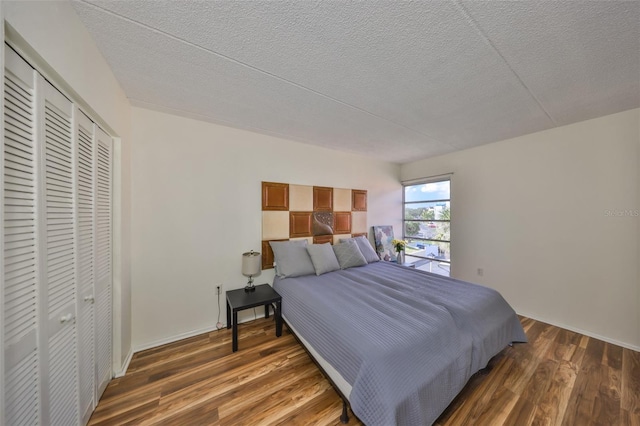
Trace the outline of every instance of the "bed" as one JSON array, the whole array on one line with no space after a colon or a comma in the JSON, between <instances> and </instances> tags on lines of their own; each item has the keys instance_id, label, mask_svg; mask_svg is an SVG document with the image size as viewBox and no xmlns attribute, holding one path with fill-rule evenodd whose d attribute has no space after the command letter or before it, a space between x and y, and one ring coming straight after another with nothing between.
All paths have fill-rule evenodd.
<instances>
[{"instance_id":1,"label":"bed","mask_svg":"<svg viewBox=\"0 0 640 426\"><path fill-rule=\"evenodd\" d=\"M385 262L373 262L365 265L326 273L283 278L276 275L274 287L282 297L282 315L288 326L298 337L349 403L354 414L367 425L407 425L432 424L466 384L472 375L486 366L489 360L512 342L526 342L526 337L516 314L498 292L485 287Z\"/></svg>"}]
</instances>

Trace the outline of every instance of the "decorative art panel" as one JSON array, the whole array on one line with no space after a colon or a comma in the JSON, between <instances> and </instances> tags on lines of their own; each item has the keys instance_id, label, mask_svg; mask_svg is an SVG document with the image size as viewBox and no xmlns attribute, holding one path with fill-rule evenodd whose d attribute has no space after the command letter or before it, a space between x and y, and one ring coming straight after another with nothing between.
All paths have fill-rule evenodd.
<instances>
[{"instance_id":1,"label":"decorative art panel","mask_svg":"<svg viewBox=\"0 0 640 426\"><path fill-rule=\"evenodd\" d=\"M313 212L313 236L326 235L334 235L334 217L332 212Z\"/></svg>"},{"instance_id":2,"label":"decorative art panel","mask_svg":"<svg viewBox=\"0 0 640 426\"><path fill-rule=\"evenodd\" d=\"M334 233L341 234L351 234L351 212L334 212Z\"/></svg>"},{"instance_id":3,"label":"decorative art panel","mask_svg":"<svg viewBox=\"0 0 640 426\"><path fill-rule=\"evenodd\" d=\"M262 182L262 211L270 211L274 210L279 211L289 211L289 185L280 183Z\"/></svg>"},{"instance_id":4,"label":"decorative art panel","mask_svg":"<svg viewBox=\"0 0 640 426\"><path fill-rule=\"evenodd\" d=\"M368 233L367 220L367 212L351 212L351 233L357 233L366 234Z\"/></svg>"},{"instance_id":5,"label":"decorative art panel","mask_svg":"<svg viewBox=\"0 0 640 426\"><path fill-rule=\"evenodd\" d=\"M367 191L359 190L352 190L352 211L367 211Z\"/></svg>"},{"instance_id":6,"label":"decorative art panel","mask_svg":"<svg viewBox=\"0 0 640 426\"><path fill-rule=\"evenodd\" d=\"M306 240L308 244L313 244L313 237L309 236L311 237L302 237L290 238L289 241L295 241Z\"/></svg>"},{"instance_id":7,"label":"decorative art panel","mask_svg":"<svg viewBox=\"0 0 640 426\"><path fill-rule=\"evenodd\" d=\"M293 238L296 237L307 237L312 235L312 224L314 221L312 217L312 212L289 212L290 219L289 232L289 237Z\"/></svg>"},{"instance_id":8,"label":"decorative art panel","mask_svg":"<svg viewBox=\"0 0 640 426\"><path fill-rule=\"evenodd\" d=\"M330 212L333 211L333 188L313 186L313 208L314 212L326 211Z\"/></svg>"},{"instance_id":9,"label":"decorative art panel","mask_svg":"<svg viewBox=\"0 0 640 426\"><path fill-rule=\"evenodd\" d=\"M314 236L313 239L313 243L316 244L321 244L328 243L333 244L333 235L323 235L321 236Z\"/></svg>"},{"instance_id":10,"label":"decorative art panel","mask_svg":"<svg viewBox=\"0 0 640 426\"><path fill-rule=\"evenodd\" d=\"M289 212L283 211L263 211L262 220L263 240L270 240L285 239L289 238L290 231L289 216Z\"/></svg>"},{"instance_id":11,"label":"decorative art panel","mask_svg":"<svg viewBox=\"0 0 640 426\"><path fill-rule=\"evenodd\" d=\"M289 185L289 211L298 211L309 212L314 210L313 199L313 187L309 186L295 185Z\"/></svg>"},{"instance_id":12,"label":"decorative art panel","mask_svg":"<svg viewBox=\"0 0 640 426\"><path fill-rule=\"evenodd\" d=\"M262 182L262 269L272 269L274 260L269 241L307 240L309 244L338 243L339 240L362 235L367 236L367 191L328 187L299 185L271 182Z\"/></svg>"},{"instance_id":13,"label":"decorative art panel","mask_svg":"<svg viewBox=\"0 0 640 426\"><path fill-rule=\"evenodd\" d=\"M333 207L334 211L352 211L352 191L349 189L333 188Z\"/></svg>"}]
</instances>

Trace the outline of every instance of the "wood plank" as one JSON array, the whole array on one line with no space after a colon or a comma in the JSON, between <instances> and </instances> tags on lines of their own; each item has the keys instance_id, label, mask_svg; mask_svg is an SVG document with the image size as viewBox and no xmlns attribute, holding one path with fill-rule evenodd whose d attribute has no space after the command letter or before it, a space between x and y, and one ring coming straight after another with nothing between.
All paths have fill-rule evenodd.
<instances>
[{"instance_id":1,"label":"wood plank","mask_svg":"<svg viewBox=\"0 0 640 426\"><path fill-rule=\"evenodd\" d=\"M342 412L342 403L336 392L333 388L328 388L321 396L310 401L295 411L280 419L276 424L280 426L297 425L315 426L324 425L333 425L340 416ZM350 413L350 420L349 425L355 426L363 424Z\"/></svg>"},{"instance_id":2,"label":"wood plank","mask_svg":"<svg viewBox=\"0 0 640 426\"><path fill-rule=\"evenodd\" d=\"M499 424L504 424L518 400L518 396L504 386L499 386L478 417L473 423L467 423L482 426L491 426Z\"/></svg>"},{"instance_id":3,"label":"wood plank","mask_svg":"<svg viewBox=\"0 0 640 426\"><path fill-rule=\"evenodd\" d=\"M230 339L224 351L215 350L218 344L214 344L213 351L208 354L212 357L201 357L199 365L193 364L191 368L174 376L169 376L162 373L164 366L162 365L140 372L128 373L123 377L112 381L106 389L100 402L100 406L104 409L108 409L113 406L118 406L140 395L162 395L162 391L169 386L184 386L187 381L192 380L196 382L218 374L222 370L245 366L253 360L261 358L257 352L250 352L238 357L232 355ZM259 337L255 337L255 342L264 345L279 345L285 347L290 346L294 339L290 335L288 341L274 338L272 333L271 338L263 340ZM151 379L159 373L160 375L155 381ZM169 358L166 363L173 362ZM200 350L194 353L199 354ZM230 330L226 334L230 335ZM257 348L262 347L258 344Z\"/></svg>"},{"instance_id":4,"label":"wood plank","mask_svg":"<svg viewBox=\"0 0 640 426\"><path fill-rule=\"evenodd\" d=\"M620 424L620 401L621 385L619 376L620 370L616 370L605 365L602 369L599 388L595 398L592 417L597 424L611 425Z\"/></svg>"},{"instance_id":5,"label":"wood plank","mask_svg":"<svg viewBox=\"0 0 640 426\"><path fill-rule=\"evenodd\" d=\"M528 425L532 424L532 421L536 411L536 406L530 401L524 398L519 398L509 414L509 415L503 424L512 425Z\"/></svg>"},{"instance_id":6,"label":"wood plank","mask_svg":"<svg viewBox=\"0 0 640 426\"><path fill-rule=\"evenodd\" d=\"M495 393L499 388L503 388L502 382L502 378L506 376L511 369L513 362L511 359L507 359L487 374L484 378L478 385L474 392L473 398L469 399L459 408L455 412L448 421L451 424L473 424L486 410Z\"/></svg>"},{"instance_id":7,"label":"wood plank","mask_svg":"<svg viewBox=\"0 0 640 426\"><path fill-rule=\"evenodd\" d=\"M551 327L551 326L542 322L532 320L533 322L529 328L525 331L529 341L529 343L534 343L542 333L546 330Z\"/></svg>"},{"instance_id":8,"label":"wood plank","mask_svg":"<svg viewBox=\"0 0 640 426\"><path fill-rule=\"evenodd\" d=\"M554 360L546 359L538 364L526 385L522 388L522 392L519 398L518 404L514 404L515 411L510 414L507 419L507 423L512 424L529 424L534 417L538 403L547 393L553 378L558 368L558 362Z\"/></svg>"},{"instance_id":9,"label":"wood plank","mask_svg":"<svg viewBox=\"0 0 640 426\"><path fill-rule=\"evenodd\" d=\"M531 420L532 424L546 424L555 425L560 424L565 414L569 401L574 383L578 374L577 367L575 364L562 360L560 361L557 369L553 376L548 388L535 407L535 411ZM523 423L513 423L516 424L525 424Z\"/></svg>"},{"instance_id":10,"label":"wood plank","mask_svg":"<svg viewBox=\"0 0 640 426\"><path fill-rule=\"evenodd\" d=\"M520 320L522 325L525 332L526 333L528 333L528 331L532 325L536 323L536 321L530 318L520 316Z\"/></svg>"},{"instance_id":11,"label":"wood plank","mask_svg":"<svg viewBox=\"0 0 640 426\"><path fill-rule=\"evenodd\" d=\"M106 410L101 410L101 412L93 415L90 420L90 424L95 425L102 425L125 424L130 423L137 424L144 415L154 412L158 406L158 398L151 397L148 402L142 402L138 401L134 404L123 406L118 409Z\"/></svg>"},{"instance_id":12,"label":"wood plank","mask_svg":"<svg viewBox=\"0 0 640 426\"><path fill-rule=\"evenodd\" d=\"M566 425L585 424L589 424L592 420L596 397L598 393L604 367L602 364L605 343L596 339L590 338L586 339L582 338L580 347L585 347L585 352L582 361L570 398L565 416L562 424Z\"/></svg>"},{"instance_id":13,"label":"wood plank","mask_svg":"<svg viewBox=\"0 0 640 426\"><path fill-rule=\"evenodd\" d=\"M188 371L180 373L165 381L160 395L165 396L184 388L207 380L213 378L220 380L231 374L244 370L255 372L270 362L279 360L281 358L287 359L292 355L300 353L299 348L292 345L293 341L291 337L287 339L284 336L276 342L259 347L269 347L279 351L271 355L262 356L259 351L255 351L248 355L238 357L230 356L226 358L216 359L215 361L200 365Z\"/></svg>"},{"instance_id":14,"label":"wood plank","mask_svg":"<svg viewBox=\"0 0 640 426\"><path fill-rule=\"evenodd\" d=\"M619 346L612 344L605 344L605 349L604 354L603 363L615 370L621 370L622 366L622 360L623 348Z\"/></svg>"},{"instance_id":15,"label":"wood plank","mask_svg":"<svg viewBox=\"0 0 640 426\"><path fill-rule=\"evenodd\" d=\"M480 383L499 365L504 362L511 363L511 361L505 361L505 354L509 351L518 350L513 348L507 348L501 352L490 360L487 367L472 376L467 384L452 402L442 415L436 420L435 425L442 425L448 423L452 414L457 413L460 408L469 401L473 399L478 390ZM471 401L469 404L473 404Z\"/></svg>"},{"instance_id":16,"label":"wood plank","mask_svg":"<svg viewBox=\"0 0 640 426\"><path fill-rule=\"evenodd\" d=\"M560 329L545 324L543 328L537 327L531 327L532 332L535 337L530 338L530 342L526 350L514 353L515 368L512 374L507 375L504 384L510 390L517 395L521 395L537 368L543 357L547 355Z\"/></svg>"},{"instance_id":17,"label":"wood plank","mask_svg":"<svg viewBox=\"0 0 640 426\"><path fill-rule=\"evenodd\" d=\"M537 367L534 373L522 392L521 397L530 401L536 406L542 398L547 395L551 382L555 375L559 365L558 361L550 359L544 359Z\"/></svg>"},{"instance_id":18,"label":"wood plank","mask_svg":"<svg viewBox=\"0 0 640 426\"><path fill-rule=\"evenodd\" d=\"M573 355L580 344L581 339L581 335L564 329L560 329L553 344L550 348L551 353L547 354L549 359L564 360L570 360Z\"/></svg>"},{"instance_id":19,"label":"wood plank","mask_svg":"<svg viewBox=\"0 0 640 426\"><path fill-rule=\"evenodd\" d=\"M160 425L214 425L219 424L218 411L217 407L207 401L200 402L202 403L191 405L188 410L184 410L176 412L160 421L154 422L151 424ZM144 423L140 423L141 418L137 420L140 422L136 424L146 424Z\"/></svg>"},{"instance_id":20,"label":"wood plank","mask_svg":"<svg viewBox=\"0 0 640 426\"><path fill-rule=\"evenodd\" d=\"M126 424L145 425L172 424L224 425L247 424L272 424L339 425L343 402L300 345L285 328L282 337L276 339L273 319L261 319L240 325L240 351L231 353L231 330L215 331L136 354L126 375L110 383L88 424ZM640 357L639 353L527 318L520 317L530 342L506 348L489 362L488 368L476 374L438 419L436 425L454 426L463 424L490 425L551 425L614 424L640 426ZM362 425L356 417L350 413L350 425Z\"/></svg>"},{"instance_id":21,"label":"wood plank","mask_svg":"<svg viewBox=\"0 0 640 426\"><path fill-rule=\"evenodd\" d=\"M623 419L625 425L640 426L640 353L623 348L621 380L621 419Z\"/></svg>"},{"instance_id":22,"label":"wood plank","mask_svg":"<svg viewBox=\"0 0 640 426\"><path fill-rule=\"evenodd\" d=\"M218 414L220 418L229 415L225 410L225 406L233 406L232 410L237 409L242 410L247 406L260 400L263 396L294 382L299 379L318 373L317 369L310 365L305 353L301 349L299 357L292 360L289 370L278 370L278 380L274 383L274 374L267 374L251 376L251 379L237 377L238 370L231 372L224 378L216 379L186 388L162 398L157 411L147 424L153 424L154 420L162 419L174 412L184 410L206 401L218 408ZM237 400L241 396L242 404L237 404Z\"/></svg>"},{"instance_id":23,"label":"wood plank","mask_svg":"<svg viewBox=\"0 0 640 426\"><path fill-rule=\"evenodd\" d=\"M284 387L273 392L263 392L260 399L254 403L239 409L237 404L227 404L219 409L221 423L230 425L245 423L247 418L251 418L251 424L271 424L276 423L283 417L288 415L307 402L324 392L332 386L324 378L321 372L317 368L311 376L297 377L287 383Z\"/></svg>"}]
</instances>

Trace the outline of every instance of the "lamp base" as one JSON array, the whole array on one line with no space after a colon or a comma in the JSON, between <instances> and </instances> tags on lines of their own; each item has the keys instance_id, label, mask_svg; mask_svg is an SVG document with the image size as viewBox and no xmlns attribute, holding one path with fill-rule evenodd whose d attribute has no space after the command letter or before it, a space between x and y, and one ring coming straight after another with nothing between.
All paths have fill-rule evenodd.
<instances>
[{"instance_id":1,"label":"lamp base","mask_svg":"<svg viewBox=\"0 0 640 426\"><path fill-rule=\"evenodd\" d=\"M251 292L255 291L255 288L253 282L254 282L252 274L251 276L250 274L249 279L244 289L246 293L247 292Z\"/></svg>"}]
</instances>

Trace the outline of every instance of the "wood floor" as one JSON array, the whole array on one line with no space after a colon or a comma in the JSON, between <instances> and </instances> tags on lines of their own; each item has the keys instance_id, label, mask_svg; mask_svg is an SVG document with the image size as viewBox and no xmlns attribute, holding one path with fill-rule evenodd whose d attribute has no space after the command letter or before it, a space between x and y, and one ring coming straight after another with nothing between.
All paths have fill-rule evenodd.
<instances>
[{"instance_id":1,"label":"wood floor","mask_svg":"<svg viewBox=\"0 0 640 426\"><path fill-rule=\"evenodd\" d=\"M276 339L273 319L261 319L239 326L239 352L231 353L231 330L220 330L135 354L126 375L110 383L90 421L91 425L151 424L194 425L247 425L270 424L295 425L338 425L342 405L339 397L285 326L282 337ZM640 353L526 318L521 319L530 342L505 349L490 362L489 368L474 376L435 424L442 425L640 425ZM349 425L361 425L351 412Z\"/></svg>"}]
</instances>

